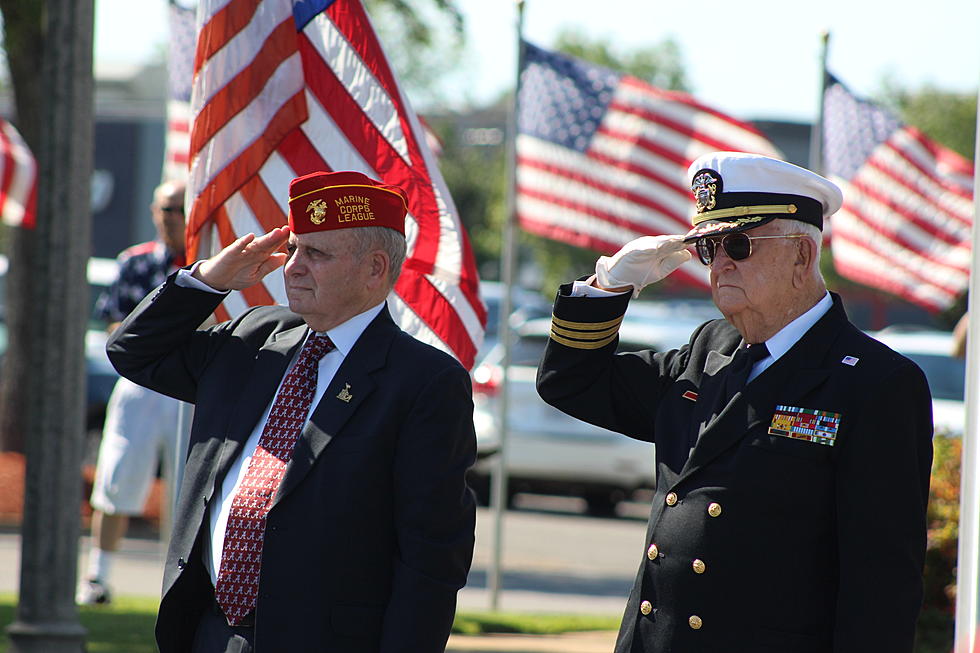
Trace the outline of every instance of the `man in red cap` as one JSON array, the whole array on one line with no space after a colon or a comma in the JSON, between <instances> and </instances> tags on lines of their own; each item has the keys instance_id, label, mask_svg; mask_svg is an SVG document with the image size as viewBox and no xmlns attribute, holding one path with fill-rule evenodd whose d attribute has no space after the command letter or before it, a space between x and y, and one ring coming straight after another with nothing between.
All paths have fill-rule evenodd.
<instances>
[{"instance_id":1,"label":"man in red cap","mask_svg":"<svg viewBox=\"0 0 980 653\"><path fill-rule=\"evenodd\" d=\"M355 172L320 173L297 178L290 184L289 224L259 236L245 235L214 256L172 276L122 323L107 345L111 361L123 375L147 387L195 404L195 415L166 566L156 636L161 652L296 651L437 653L443 651L454 616L457 591L465 584L473 549L475 509L463 477L475 454L469 375L453 358L407 335L394 324L385 305L405 257L404 220L408 206L403 191ZM231 290L245 289L282 265L289 307L256 307L233 320L202 331L195 328Z\"/></svg>"}]
</instances>

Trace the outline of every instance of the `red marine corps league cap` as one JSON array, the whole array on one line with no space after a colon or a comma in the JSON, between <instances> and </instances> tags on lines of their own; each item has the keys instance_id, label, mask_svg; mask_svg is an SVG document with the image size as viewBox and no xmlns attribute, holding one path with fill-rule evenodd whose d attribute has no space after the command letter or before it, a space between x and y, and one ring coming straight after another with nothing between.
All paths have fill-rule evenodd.
<instances>
[{"instance_id":1,"label":"red marine corps league cap","mask_svg":"<svg viewBox=\"0 0 980 653\"><path fill-rule=\"evenodd\" d=\"M370 178L358 172L348 171L333 172L316 172L296 178L289 185L289 228L296 234L356 227L380 226L393 229L404 235L405 231L404 223L407 210L407 196L402 189Z\"/></svg>"}]
</instances>

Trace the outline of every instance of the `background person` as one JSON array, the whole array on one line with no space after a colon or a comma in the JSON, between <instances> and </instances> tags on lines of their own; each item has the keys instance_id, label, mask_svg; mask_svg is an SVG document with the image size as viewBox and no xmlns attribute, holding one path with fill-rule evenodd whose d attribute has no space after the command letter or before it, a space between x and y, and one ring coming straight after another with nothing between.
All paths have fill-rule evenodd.
<instances>
[{"instance_id":1,"label":"background person","mask_svg":"<svg viewBox=\"0 0 980 653\"><path fill-rule=\"evenodd\" d=\"M290 183L289 224L259 237L243 236L214 257L171 276L158 292L144 300L111 337L106 350L120 373L145 386L195 404L190 444L165 571L156 635L162 653L245 651L330 651L334 653L436 653L444 650L454 615L457 591L465 584L474 545L475 505L463 477L476 456L469 376L455 359L407 335L392 320L385 303L404 261L406 200L402 191L351 171L302 176ZM282 264L289 307L255 307L234 320L202 331L194 328L220 304L226 290L248 287ZM288 255L280 251L288 239Z\"/></svg>"},{"instance_id":2,"label":"background person","mask_svg":"<svg viewBox=\"0 0 980 653\"><path fill-rule=\"evenodd\" d=\"M544 400L580 419L656 444L657 482L642 558L617 641L616 652L703 651L804 653L911 652L921 599L932 432L930 393L924 375L913 363L855 328L847 319L840 297L827 291L819 270L822 223L842 205L841 191L825 178L787 163L755 155L720 152L701 157L688 169L698 210L689 235L639 238L614 256L598 259L595 278L561 287L555 303L552 335L539 370L538 389ZM684 242L692 242L709 271L713 299L725 318L701 325L680 350L615 354L618 327L632 292L664 277L689 258Z\"/></svg>"},{"instance_id":3,"label":"background person","mask_svg":"<svg viewBox=\"0 0 980 653\"><path fill-rule=\"evenodd\" d=\"M112 565L119 543L127 531L130 517L142 514L154 479L162 461L165 479L174 459L178 424L179 402L120 378L116 383L108 403L90 502L93 509L91 528L92 539L87 568L77 590L76 601L80 605L107 604L111 601L110 585ZM150 210L157 233L157 240L130 247L118 256L119 272L117 279L97 300L97 312L109 325L110 332L152 290L163 282L169 274L184 264L184 203L185 187L182 182L168 181L155 188Z\"/></svg>"}]
</instances>

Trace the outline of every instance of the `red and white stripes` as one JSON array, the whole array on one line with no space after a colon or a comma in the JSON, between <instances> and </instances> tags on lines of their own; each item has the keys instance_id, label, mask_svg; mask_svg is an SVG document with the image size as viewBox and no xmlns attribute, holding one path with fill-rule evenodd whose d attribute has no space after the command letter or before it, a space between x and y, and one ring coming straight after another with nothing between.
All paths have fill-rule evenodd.
<instances>
[{"instance_id":1,"label":"red and white stripes","mask_svg":"<svg viewBox=\"0 0 980 653\"><path fill-rule=\"evenodd\" d=\"M398 87L364 10L356 0L336 0L314 15L298 33L291 0L204 0L199 7L200 36L198 41L192 107L190 195L195 198L189 220L189 251L205 257L244 233L265 231L286 222L288 182L294 177L317 170L354 170L402 187L409 195L409 216L405 225L410 253L389 304L397 321L416 337L455 355L469 367L482 339L485 310L478 296L475 263L458 215L428 147L423 129ZM231 315L253 304L285 301L280 274L267 276L264 286L230 296L224 305Z\"/></svg>"}]
</instances>

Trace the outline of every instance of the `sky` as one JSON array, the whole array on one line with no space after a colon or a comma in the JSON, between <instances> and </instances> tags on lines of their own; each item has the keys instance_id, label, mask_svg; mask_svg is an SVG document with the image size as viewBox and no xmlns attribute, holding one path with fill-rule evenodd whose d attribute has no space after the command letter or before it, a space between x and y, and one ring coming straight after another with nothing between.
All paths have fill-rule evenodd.
<instances>
[{"instance_id":1,"label":"sky","mask_svg":"<svg viewBox=\"0 0 980 653\"><path fill-rule=\"evenodd\" d=\"M880 93L885 78L912 90L927 83L943 90L975 93L980 82L980 3L976 0L931 0L904 8L897 3L877 0L825 0L803 3L781 0L698 0L694 2L646 0L525 0L524 38L542 47L551 47L558 33L568 28L613 44L617 51L626 52L671 38L678 43L693 95L700 101L742 119L813 120L818 106L821 33L829 33L828 68L857 94L868 97ZM446 81L460 100L477 105L493 99L513 85L516 54L516 2L512 0L458 0L467 21L466 47L460 71ZM96 0L96 63L138 63L159 58L167 39L166 0Z\"/></svg>"}]
</instances>

